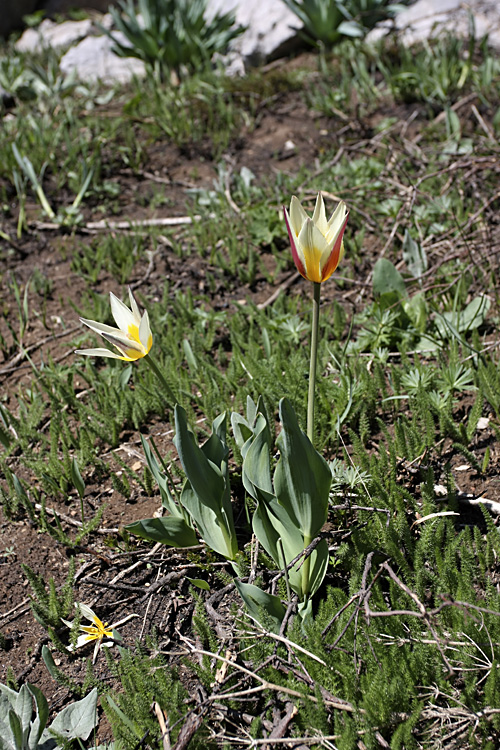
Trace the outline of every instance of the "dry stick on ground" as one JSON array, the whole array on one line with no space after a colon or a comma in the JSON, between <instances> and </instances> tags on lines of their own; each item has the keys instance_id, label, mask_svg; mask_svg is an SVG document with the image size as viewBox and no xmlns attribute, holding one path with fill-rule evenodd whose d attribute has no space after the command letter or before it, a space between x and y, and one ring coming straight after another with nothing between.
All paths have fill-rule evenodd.
<instances>
[{"instance_id":1,"label":"dry stick on ground","mask_svg":"<svg viewBox=\"0 0 500 750\"><path fill-rule=\"evenodd\" d=\"M224 597L224 596L235 588L234 582L231 582L221 589L210 596L205 602L205 608L210 617L214 622L216 624L226 621L226 618L218 614L218 613L214 608L214 604Z\"/></svg>"},{"instance_id":2,"label":"dry stick on ground","mask_svg":"<svg viewBox=\"0 0 500 750\"><path fill-rule=\"evenodd\" d=\"M59 333L50 335L38 341L23 349L12 359L7 367L0 369L0 375L7 374L18 369L17 365L30 353L50 342L67 336L77 331L82 326L76 325Z\"/></svg>"},{"instance_id":3,"label":"dry stick on ground","mask_svg":"<svg viewBox=\"0 0 500 750\"><path fill-rule=\"evenodd\" d=\"M154 712L157 718L160 728L161 733L162 743L163 750L171 750L171 746L169 730L166 722L166 718L163 713L159 705L156 701L152 704L151 708Z\"/></svg>"},{"instance_id":4,"label":"dry stick on ground","mask_svg":"<svg viewBox=\"0 0 500 750\"><path fill-rule=\"evenodd\" d=\"M81 581L96 586L113 590L121 590L140 594L144 595L137 601L140 603L148 599L152 593L156 592L160 589L169 584L182 578L185 574L185 569L172 571L149 586L138 586L101 581L92 577L86 577Z\"/></svg>"},{"instance_id":5,"label":"dry stick on ground","mask_svg":"<svg viewBox=\"0 0 500 750\"><path fill-rule=\"evenodd\" d=\"M273 728L268 739L279 739L283 738L290 724L298 713L298 709L296 705L288 701L285 706L285 715L279 719Z\"/></svg>"},{"instance_id":6,"label":"dry stick on ground","mask_svg":"<svg viewBox=\"0 0 500 750\"><path fill-rule=\"evenodd\" d=\"M277 299L281 292L287 289L301 278L300 272L294 271L280 285L264 302L257 305L257 309L261 310L266 308L270 305Z\"/></svg>"},{"instance_id":7,"label":"dry stick on ground","mask_svg":"<svg viewBox=\"0 0 500 750\"><path fill-rule=\"evenodd\" d=\"M56 517L73 526L79 528L83 528L84 524L68 515L58 512L51 508L45 507L38 503L34 503L35 510L42 511L42 510L50 516ZM103 534L105 535L119 532L118 528L100 528L92 530L92 533Z\"/></svg>"},{"instance_id":8,"label":"dry stick on ground","mask_svg":"<svg viewBox=\"0 0 500 750\"><path fill-rule=\"evenodd\" d=\"M431 620L435 613L434 611L429 612L414 592L407 586L401 580L392 569L388 563L385 562L380 565L379 570L385 570L391 578L414 602L418 608L419 612L408 610L374 611L369 608L368 600L371 595L371 591L365 596L364 603L365 614L368 624L370 617L377 617L401 615L417 617L425 622L435 641L444 663L448 671L448 677L454 676L455 672L444 651L437 633Z\"/></svg>"},{"instance_id":9,"label":"dry stick on ground","mask_svg":"<svg viewBox=\"0 0 500 750\"><path fill-rule=\"evenodd\" d=\"M454 676L455 672L445 653L442 640L439 636L432 621L445 607L455 606L500 616L498 612L460 601L445 601L435 609L429 610L424 606L416 594L403 583L387 562L382 563L373 577L369 585L367 585L367 577L373 561L374 552L370 552L366 558L361 588L333 617L322 632L323 637L344 611L357 601L358 603L343 629L329 648L334 649L343 637L361 609L363 609L367 623L373 618L378 617L409 616L421 619L426 625L448 671L448 677ZM376 611L370 608L369 601L374 584L383 571L409 596L416 605L418 610L398 610Z\"/></svg>"},{"instance_id":10,"label":"dry stick on ground","mask_svg":"<svg viewBox=\"0 0 500 750\"><path fill-rule=\"evenodd\" d=\"M232 660L215 653L201 649L196 648L187 638L181 637L182 641L186 643L186 653L193 655L200 654L224 662L228 662L230 666L260 683L257 687L235 692L219 693L208 696L207 700L210 702L223 699L233 699L257 694L265 690L273 691L318 703L318 699L313 695L307 695L296 690L283 686L272 683L261 677L256 673ZM334 700L325 700L325 705L331 708L334 708L348 712L354 712L354 707L348 702L336 699ZM358 709L363 713L363 709Z\"/></svg>"},{"instance_id":11,"label":"dry stick on ground","mask_svg":"<svg viewBox=\"0 0 500 750\"><path fill-rule=\"evenodd\" d=\"M95 232L111 230L133 230L145 228L156 227L188 225L193 223L193 221L200 221L202 217L198 215L191 216L187 216L156 218L137 220L133 218L126 220L113 220L105 219L93 222L88 222L77 228L81 231L86 230L89 232ZM60 225L56 223L46 222L32 222L37 229L46 230L56 230L60 229Z\"/></svg>"}]
</instances>

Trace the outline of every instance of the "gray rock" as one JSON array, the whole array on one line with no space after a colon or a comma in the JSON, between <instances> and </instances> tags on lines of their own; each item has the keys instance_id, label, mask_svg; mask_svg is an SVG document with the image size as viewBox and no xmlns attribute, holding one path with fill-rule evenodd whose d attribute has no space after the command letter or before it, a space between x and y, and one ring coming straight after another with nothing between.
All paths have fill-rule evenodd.
<instances>
[{"instance_id":1,"label":"gray rock","mask_svg":"<svg viewBox=\"0 0 500 750\"><path fill-rule=\"evenodd\" d=\"M88 82L99 80L109 83L125 83L131 80L134 76L141 77L145 75L145 66L140 60L133 58L120 58L111 51L113 44L108 36L93 36L85 39L70 49L61 59L60 66L62 72L68 74L75 70L80 79ZM114 36L125 44L125 37L119 32L115 32Z\"/></svg>"},{"instance_id":2,"label":"gray rock","mask_svg":"<svg viewBox=\"0 0 500 750\"><path fill-rule=\"evenodd\" d=\"M18 51L36 53L50 47L56 49L67 47L84 38L92 33L93 25L92 21L89 19L74 22L68 21L58 24L46 18L37 28L30 28L25 31L17 42L15 46Z\"/></svg>"},{"instance_id":3,"label":"gray rock","mask_svg":"<svg viewBox=\"0 0 500 750\"><path fill-rule=\"evenodd\" d=\"M241 59L245 66L260 64L272 59L282 51L285 55L297 45L297 28L301 25L296 15L280 0L214 0L209 1L209 10L210 14L233 12L237 24L247 27L245 32L233 42L232 49Z\"/></svg>"},{"instance_id":4,"label":"gray rock","mask_svg":"<svg viewBox=\"0 0 500 750\"><path fill-rule=\"evenodd\" d=\"M430 38L445 31L451 32L455 35L465 37L469 34L470 13L473 14L475 27L476 39L488 34L490 44L495 47L500 48L500 4L494 0L471 0L466 4L458 0L419 0L397 15L395 21L395 25L399 32L400 37L405 43L410 44ZM376 40L386 33L387 28L380 27L369 33L368 40Z\"/></svg>"}]
</instances>

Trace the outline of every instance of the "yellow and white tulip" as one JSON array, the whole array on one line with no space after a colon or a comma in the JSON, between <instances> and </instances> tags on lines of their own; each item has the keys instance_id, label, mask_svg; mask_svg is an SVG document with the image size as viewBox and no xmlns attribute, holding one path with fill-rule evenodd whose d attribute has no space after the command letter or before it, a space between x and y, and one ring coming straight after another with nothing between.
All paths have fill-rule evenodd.
<instances>
[{"instance_id":1,"label":"yellow and white tulip","mask_svg":"<svg viewBox=\"0 0 500 750\"><path fill-rule=\"evenodd\" d=\"M77 639L75 646L71 645L67 647L68 651L73 651L83 646L92 641L96 641L93 656L93 662L94 664L101 646L112 646L112 642L105 643L105 639L111 639L115 638L117 634L113 635L113 631L120 625L138 616L134 614L130 615L115 623L110 625L101 621L90 607L83 603L75 603L75 607L80 611L81 615L92 623L90 626L80 625L80 630L84 632ZM74 623L61 618L64 623L71 629Z\"/></svg>"},{"instance_id":2,"label":"yellow and white tulip","mask_svg":"<svg viewBox=\"0 0 500 750\"><path fill-rule=\"evenodd\" d=\"M341 201L328 221L322 194L318 193L314 212L312 218L308 216L298 199L292 196L289 213L285 207L284 213L290 241L294 263L302 276L309 281L320 283L328 279L336 269L344 254L343 237L349 213L345 203Z\"/></svg>"},{"instance_id":3,"label":"yellow and white tulip","mask_svg":"<svg viewBox=\"0 0 500 750\"><path fill-rule=\"evenodd\" d=\"M138 306L132 293L129 288L130 309L111 292L110 299L112 314L118 328L80 317L81 322L100 335L118 350L118 354L106 348L101 348L78 350L74 353L90 356L101 356L128 361L134 361L144 357L148 354L152 346L153 340L147 310L141 316Z\"/></svg>"}]
</instances>

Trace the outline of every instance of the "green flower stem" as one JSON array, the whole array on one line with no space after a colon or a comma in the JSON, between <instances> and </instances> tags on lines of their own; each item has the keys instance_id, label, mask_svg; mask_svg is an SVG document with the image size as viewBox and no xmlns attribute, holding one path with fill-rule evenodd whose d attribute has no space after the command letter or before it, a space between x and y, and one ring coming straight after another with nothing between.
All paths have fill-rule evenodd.
<instances>
[{"instance_id":1,"label":"green flower stem","mask_svg":"<svg viewBox=\"0 0 500 750\"><path fill-rule=\"evenodd\" d=\"M305 602L308 596L310 585L310 571L311 553L304 559L301 570L302 572L301 578L301 582L302 594ZM304 550L312 543L312 538L308 536L304 536Z\"/></svg>"},{"instance_id":2,"label":"green flower stem","mask_svg":"<svg viewBox=\"0 0 500 750\"><path fill-rule=\"evenodd\" d=\"M313 312L311 342L309 380L307 416L307 436L313 444L314 432L314 409L317 360L319 321L319 313L321 284L313 281Z\"/></svg>"},{"instance_id":3,"label":"green flower stem","mask_svg":"<svg viewBox=\"0 0 500 750\"><path fill-rule=\"evenodd\" d=\"M171 408L177 403L177 399L159 367L151 355L148 355L143 358L144 360L158 379L161 385L165 391L169 399Z\"/></svg>"}]
</instances>

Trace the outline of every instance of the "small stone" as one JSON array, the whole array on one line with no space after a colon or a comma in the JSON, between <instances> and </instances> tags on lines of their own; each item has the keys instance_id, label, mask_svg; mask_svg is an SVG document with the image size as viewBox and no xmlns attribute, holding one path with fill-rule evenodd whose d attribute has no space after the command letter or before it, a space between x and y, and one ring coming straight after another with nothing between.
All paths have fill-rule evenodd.
<instances>
[{"instance_id":1,"label":"small stone","mask_svg":"<svg viewBox=\"0 0 500 750\"><path fill-rule=\"evenodd\" d=\"M438 485L434 485L434 491L436 495L437 496L442 497L447 496L448 492L445 486L437 484Z\"/></svg>"},{"instance_id":2,"label":"small stone","mask_svg":"<svg viewBox=\"0 0 500 750\"><path fill-rule=\"evenodd\" d=\"M113 42L108 36L98 36L96 37L88 37L68 51L62 58L60 64L61 72L68 74L75 69L79 79L87 81L94 81L101 80L108 83L116 82L125 83L131 81L133 77L145 77L145 66L143 62L135 58L122 58L112 52ZM114 37L122 43L127 43L124 35L117 31L113 33Z\"/></svg>"},{"instance_id":3,"label":"small stone","mask_svg":"<svg viewBox=\"0 0 500 750\"><path fill-rule=\"evenodd\" d=\"M488 417L480 417L477 423L477 429L479 430L483 430L488 428L490 420Z\"/></svg>"},{"instance_id":4,"label":"small stone","mask_svg":"<svg viewBox=\"0 0 500 750\"><path fill-rule=\"evenodd\" d=\"M21 52L33 52L38 53L50 47L54 49L67 47L92 33L92 22L89 18L79 21L68 21L61 23L55 23L48 19L44 19L38 28L30 28L25 31L15 45L16 49Z\"/></svg>"}]
</instances>

